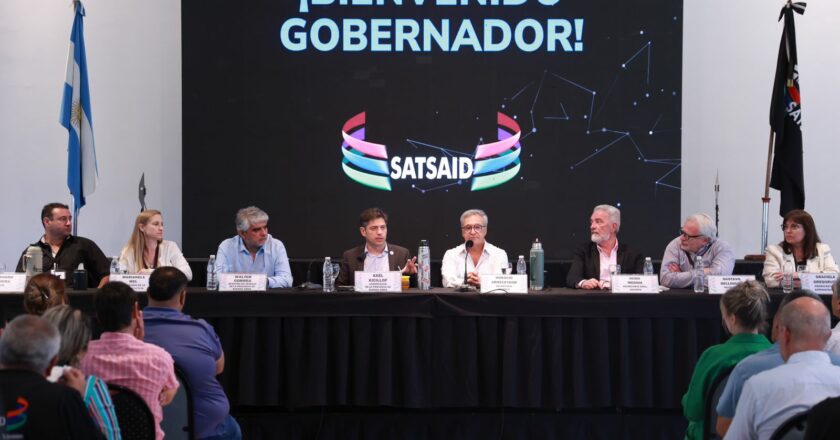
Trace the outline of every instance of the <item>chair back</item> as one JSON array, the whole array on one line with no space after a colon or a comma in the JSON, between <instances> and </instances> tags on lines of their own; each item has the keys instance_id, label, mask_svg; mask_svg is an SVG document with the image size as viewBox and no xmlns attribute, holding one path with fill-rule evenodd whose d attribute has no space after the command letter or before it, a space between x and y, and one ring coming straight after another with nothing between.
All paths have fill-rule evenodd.
<instances>
[{"instance_id":1,"label":"chair back","mask_svg":"<svg viewBox=\"0 0 840 440\"><path fill-rule=\"evenodd\" d=\"M801 440L805 438L806 424L809 411L804 411L789 418L778 427L769 440Z\"/></svg>"},{"instance_id":2,"label":"chair back","mask_svg":"<svg viewBox=\"0 0 840 440\"><path fill-rule=\"evenodd\" d=\"M731 366L721 371L718 375L712 382L705 399L705 408L704 439L719 440L722 438L716 433L716 427L718 415L716 409L722 393L727 383L734 366Z\"/></svg>"},{"instance_id":3,"label":"chair back","mask_svg":"<svg viewBox=\"0 0 840 440\"><path fill-rule=\"evenodd\" d=\"M135 392L125 387L113 384L108 384L109 391L120 428L122 440L153 440L156 438L154 417L143 399Z\"/></svg>"},{"instance_id":4,"label":"chair back","mask_svg":"<svg viewBox=\"0 0 840 440\"><path fill-rule=\"evenodd\" d=\"M179 383L179 387L175 396L170 404L163 407L163 419L161 427L165 434L167 439L176 440L190 440L194 438L193 425L193 407L192 396L187 379L186 375L183 370L176 365L175 370L176 377Z\"/></svg>"}]
</instances>

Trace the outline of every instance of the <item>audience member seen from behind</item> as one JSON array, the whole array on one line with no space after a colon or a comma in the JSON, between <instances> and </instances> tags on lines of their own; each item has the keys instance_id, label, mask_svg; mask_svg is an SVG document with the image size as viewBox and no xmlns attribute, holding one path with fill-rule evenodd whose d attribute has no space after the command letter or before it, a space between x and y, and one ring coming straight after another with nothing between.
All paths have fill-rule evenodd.
<instances>
[{"instance_id":1,"label":"audience member seen from behind","mask_svg":"<svg viewBox=\"0 0 840 440\"><path fill-rule=\"evenodd\" d=\"M790 302L781 311L780 352L786 364L760 373L747 380L736 408L735 416L724 439L769 439L781 424L793 416L807 410L828 397L840 396L840 367L832 365L828 354L823 350L830 333L830 315L823 302L812 298L802 297Z\"/></svg>"},{"instance_id":2,"label":"audience member seen from behind","mask_svg":"<svg viewBox=\"0 0 840 440\"><path fill-rule=\"evenodd\" d=\"M795 287L800 287L799 274L797 267L805 265L805 272L809 273L840 272L839 268L832 256L828 245L820 242L814 221L810 214L803 210L791 210L784 217L782 227L784 238L778 245L768 245L765 255L765 261L763 271L764 280L768 288L779 287L784 275L784 263L789 261L794 271Z\"/></svg>"},{"instance_id":3,"label":"audience member seen from behind","mask_svg":"<svg viewBox=\"0 0 840 440\"><path fill-rule=\"evenodd\" d=\"M44 233L41 238L30 246L40 247L43 255L42 266L43 271L57 270L65 272L65 282L70 286L73 281L73 273L82 263L87 273L87 284L91 287L100 287L109 281L110 263L98 246L92 240L82 237L71 235L72 227L72 216L67 205L60 203L49 203L42 208L40 220L44 229ZM25 248L16 267L16 272L24 272L22 265L22 257L26 252Z\"/></svg>"},{"instance_id":4,"label":"audience member seen from behind","mask_svg":"<svg viewBox=\"0 0 840 440\"><path fill-rule=\"evenodd\" d=\"M0 402L4 408L5 422L3 428L4 438L47 439L99 439L101 435L87 410L78 390L85 385L82 373L74 369L65 370L61 380L68 385L49 382L46 378L55 364L59 350L61 336L54 325L37 316L22 315L9 322L0 338Z\"/></svg>"},{"instance_id":5,"label":"audience member seen from behind","mask_svg":"<svg viewBox=\"0 0 840 440\"><path fill-rule=\"evenodd\" d=\"M42 315L48 309L68 302L67 299L64 282L57 276L47 273L42 273L34 276L30 279L25 288L23 294L23 303L26 313L34 315Z\"/></svg>"},{"instance_id":6,"label":"audience member seen from behind","mask_svg":"<svg viewBox=\"0 0 840 440\"><path fill-rule=\"evenodd\" d=\"M42 319L56 326L61 336L61 342L56 364L60 366L69 366L78 369L81 359L85 356L91 336L91 330L82 312L73 308L69 305L63 304L50 309L45 312ZM93 375L89 376L79 383L84 386L79 390L93 419L107 439L121 439L120 430L112 401L108 392L107 383Z\"/></svg>"},{"instance_id":7,"label":"audience member seen from behind","mask_svg":"<svg viewBox=\"0 0 840 440\"><path fill-rule=\"evenodd\" d=\"M778 307L772 321L771 340L774 344L769 348L746 357L737 364L732 371L721 394L716 408L717 414L716 431L721 438L725 435L734 417L737 403L742 392L744 383L751 377L759 373L779 366L785 363L780 351L780 338L781 330L780 321L781 311L789 302L802 297L809 297L821 302L820 296L808 290L796 289L784 297ZM840 365L840 357L830 354L831 362L835 365Z\"/></svg>"},{"instance_id":8,"label":"audience member seen from behind","mask_svg":"<svg viewBox=\"0 0 840 440\"><path fill-rule=\"evenodd\" d=\"M164 231L164 225L161 212L157 210L147 210L140 213L136 218L130 239L121 252L119 259L120 265L126 268L129 273L150 273L158 267L171 266L178 268L188 279L192 279L192 273L189 265L176 243L163 239Z\"/></svg>"},{"instance_id":9,"label":"audience member seen from behind","mask_svg":"<svg viewBox=\"0 0 840 440\"><path fill-rule=\"evenodd\" d=\"M216 378L224 370L224 353L218 337L212 326L203 320L190 317L182 312L186 299L187 278L178 269L171 267L163 267L154 271L150 277L148 290L149 304L144 310L145 341L160 346L169 352L186 377L192 397L193 407L195 437L201 439L242 439L239 423L229 414L230 406L223 389Z\"/></svg>"},{"instance_id":10,"label":"audience member seen from behind","mask_svg":"<svg viewBox=\"0 0 840 440\"><path fill-rule=\"evenodd\" d=\"M706 414L705 398L712 383L721 371L733 366L746 356L768 348L771 344L764 335L760 334L767 318L767 311L769 296L759 282L753 280L740 283L725 293L720 300L720 310L725 329L732 335L726 342L711 347L704 351L697 362L689 387L682 399L683 412L688 421L688 427L685 435L685 439L702 439Z\"/></svg>"},{"instance_id":11,"label":"audience member seen from behind","mask_svg":"<svg viewBox=\"0 0 840 440\"><path fill-rule=\"evenodd\" d=\"M663 256L660 271L660 283L664 286L672 288L686 288L693 285L695 274L694 264L697 256L702 257L705 275L731 275L734 268L735 258L734 253L730 245L717 237L717 230L713 220L708 214L698 213L687 217L678 237L672 240L667 246Z\"/></svg>"},{"instance_id":12,"label":"audience member seen from behind","mask_svg":"<svg viewBox=\"0 0 840 440\"><path fill-rule=\"evenodd\" d=\"M832 329L828 342L825 344L825 350L835 355L840 356L840 322ZM835 317L840 318L840 277L837 278L832 286L831 311Z\"/></svg>"},{"instance_id":13,"label":"audience member seen from behind","mask_svg":"<svg viewBox=\"0 0 840 440\"><path fill-rule=\"evenodd\" d=\"M81 360L81 369L85 374L97 376L108 383L123 386L130 389L143 398L154 416L157 440L163 439L164 434L160 427L160 423L163 417L161 405L168 405L172 400L179 385L174 372L174 363L170 354L160 347L143 342L144 330L142 313L139 309L137 295L128 285L120 282L109 282L94 297L94 306L99 324L103 332L98 340L90 341L87 353Z\"/></svg>"}]
</instances>

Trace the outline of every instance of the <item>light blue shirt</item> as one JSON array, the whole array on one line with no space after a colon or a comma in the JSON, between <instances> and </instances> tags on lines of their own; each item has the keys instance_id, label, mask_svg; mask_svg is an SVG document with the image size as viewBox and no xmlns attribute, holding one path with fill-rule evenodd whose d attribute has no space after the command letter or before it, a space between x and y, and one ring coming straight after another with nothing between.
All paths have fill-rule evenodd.
<instances>
[{"instance_id":1,"label":"light blue shirt","mask_svg":"<svg viewBox=\"0 0 840 440\"><path fill-rule=\"evenodd\" d=\"M780 351L779 344L775 343L771 348L762 351L749 356L740 361L732 371L725 387L720 397L716 410L720 417L733 418L735 414L736 406L740 397L745 382L753 376L763 371L769 370L784 364L784 360L781 356ZM829 356L832 364L840 366L840 358L830 353Z\"/></svg>"},{"instance_id":2,"label":"light blue shirt","mask_svg":"<svg viewBox=\"0 0 840 440\"><path fill-rule=\"evenodd\" d=\"M365 246L364 272L387 272L390 270L389 265L389 251L387 244L381 254L377 256L370 253L368 250L367 246Z\"/></svg>"},{"instance_id":3,"label":"light blue shirt","mask_svg":"<svg viewBox=\"0 0 840 440\"><path fill-rule=\"evenodd\" d=\"M253 260L241 237L237 236L224 240L219 246L216 257L216 273L263 273L267 275L268 288L284 288L291 287L293 282L287 255L285 248L281 241L273 238L269 233L266 242L257 252Z\"/></svg>"},{"instance_id":4,"label":"light blue shirt","mask_svg":"<svg viewBox=\"0 0 840 440\"><path fill-rule=\"evenodd\" d=\"M816 404L829 397L840 396L840 367L831 364L828 354L822 351L805 351L793 354L784 365L759 373L747 380L743 388L743 392L738 402L733 421L725 436L724 440L743 439L769 439L777 428L788 419L794 415L809 409Z\"/></svg>"},{"instance_id":5,"label":"light blue shirt","mask_svg":"<svg viewBox=\"0 0 840 440\"><path fill-rule=\"evenodd\" d=\"M660 273L660 283L664 286L672 288L688 288L693 285L694 275L693 260L696 255L692 253L687 253L680 248L681 239L677 237L668 244L662 259ZM735 256L732 247L722 239L715 239L698 251L698 255L702 256L704 267L709 269L708 275L732 275L735 263ZM680 272L670 272L669 265L675 263L680 267Z\"/></svg>"}]
</instances>

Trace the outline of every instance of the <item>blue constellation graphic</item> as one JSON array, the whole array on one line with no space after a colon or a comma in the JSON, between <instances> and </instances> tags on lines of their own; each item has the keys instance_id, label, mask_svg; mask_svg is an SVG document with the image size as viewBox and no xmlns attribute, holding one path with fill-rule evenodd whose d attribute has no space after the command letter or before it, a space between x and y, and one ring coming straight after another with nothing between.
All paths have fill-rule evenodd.
<instances>
[{"instance_id":1,"label":"blue constellation graphic","mask_svg":"<svg viewBox=\"0 0 840 440\"><path fill-rule=\"evenodd\" d=\"M443 147L426 143L411 139L405 139L414 149L423 148L429 148L440 152L448 157L453 157L457 155L470 157L472 154ZM423 194L433 191L442 189L448 192L448 187L459 185L463 185L463 181L460 179L453 182L435 186L424 187L417 184L412 184L411 188L416 190Z\"/></svg>"}]
</instances>

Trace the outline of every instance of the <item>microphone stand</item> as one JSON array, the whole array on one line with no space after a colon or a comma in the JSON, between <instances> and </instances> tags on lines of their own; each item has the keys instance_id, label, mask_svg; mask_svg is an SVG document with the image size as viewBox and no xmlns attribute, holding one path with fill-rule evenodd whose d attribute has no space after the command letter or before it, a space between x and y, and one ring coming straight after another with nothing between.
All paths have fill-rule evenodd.
<instances>
[{"instance_id":1,"label":"microphone stand","mask_svg":"<svg viewBox=\"0 0 840 440\"><path fill-rule=\"evenodd\" d=\"M475 287L468 285L468 279L467 266L469 255L469 250L472 248L473 244L472 240L467 240L465 243L465 252L464 273L464 277L462 286L457 289L458 292L470 292L475 291Z\"/></svg>"},{"instance_id":2,"label":"microphone stand","mask_svg":"<svg viewBox=\"0 0 840 440\"><path fill-rule=\"evenodd\" d=\"M299 289L321 289L323 285L315 283L310 281L311 277L311 270L312 264L318 260L313 259L310 262L307 269L306 277L306 281L298 286Z\"/></svg>"}]
</instances>

